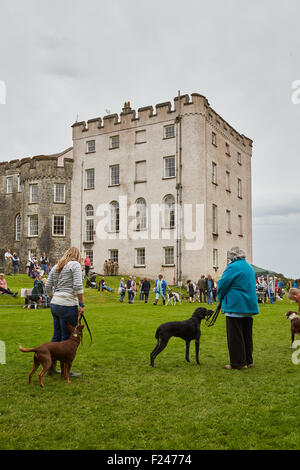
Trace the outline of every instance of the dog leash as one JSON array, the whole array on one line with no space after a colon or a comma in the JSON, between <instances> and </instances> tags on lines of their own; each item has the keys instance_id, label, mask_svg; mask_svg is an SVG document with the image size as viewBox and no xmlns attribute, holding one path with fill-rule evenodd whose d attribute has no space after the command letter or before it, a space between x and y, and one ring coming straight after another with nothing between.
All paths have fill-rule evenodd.
<instances>
[{"instance_id":1,"label":"dog leash","mask_svg":"<svg viewBox=\"0 0 300 470\"><path fill-rule=\"evenodd\" d=\"M79 324L81 320L82 317L83 319L85 324L90 336L90 342L91 340L90 346L92 343L92 335L86 319L83 313L81 313L79 320ZM83 342L81 339L82 345L83 347Z\"/></svg>"},{"instance_id":2,"label":"dog leash","mask_svg":"<svg viewBox=\"0 0 300 470\"><path fill-rule=\"evenodd\" d=\"M220 311L221 311L221 304L220 302L216 309L216 311L207 318L206 322L206 326L208 326L209 327L214 325L216 321Z\"/></svg>"}]
</instances>

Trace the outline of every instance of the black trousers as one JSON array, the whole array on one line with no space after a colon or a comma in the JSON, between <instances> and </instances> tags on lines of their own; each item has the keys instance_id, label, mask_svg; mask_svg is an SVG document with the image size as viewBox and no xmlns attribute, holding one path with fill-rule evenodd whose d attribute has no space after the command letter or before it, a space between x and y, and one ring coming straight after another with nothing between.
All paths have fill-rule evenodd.
<instances>
[{"instance_id":1,"label":"black trousers","mask_svg":"<svg viewBox=\"0 0 300 470\"><path fill-rule=\"evenodd\" d=\"M254 362L252 357L253 351L253 339L252 335L253 325L253 317L243 317L239 318L226 316L227 341L230 360L230 365L233 367L239 367L251 364Z\"/></svg>"}]
</instances>

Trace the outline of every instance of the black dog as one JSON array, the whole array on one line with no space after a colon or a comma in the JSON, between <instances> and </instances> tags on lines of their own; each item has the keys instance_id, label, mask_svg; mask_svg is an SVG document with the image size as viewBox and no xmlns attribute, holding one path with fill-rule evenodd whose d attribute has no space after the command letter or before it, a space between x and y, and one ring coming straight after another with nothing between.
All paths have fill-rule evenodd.
<instances>
[{"instance_id":1,"label":"black dog","mask_svg":"<svg viewBox=\"0 0 300 470\"><path fill-rule=\"evenodd\" d=\"M172 336L179 337L186 341L186 361L189 361L189 357L190 341L195 339L196 359L197 364L200 364L199 359L199 344L201 332L200 329L201 320L210 317L214 312L205 308L197 308L190 319L182 321L165 322L157 328L155 336L157 340L157 344L155 348L151 353L150 358L150 363L153 368L154 366L154 361L157 356L167 345L169 340Z\"/></svg>"}]
</instances>

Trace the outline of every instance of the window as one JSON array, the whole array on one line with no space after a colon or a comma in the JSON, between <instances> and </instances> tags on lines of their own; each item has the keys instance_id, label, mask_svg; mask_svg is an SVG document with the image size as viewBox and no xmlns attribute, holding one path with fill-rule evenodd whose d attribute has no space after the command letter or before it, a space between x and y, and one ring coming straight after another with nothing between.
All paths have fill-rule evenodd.
<instances>
[{"instance_id":1,"label":"window","mask_svg":"<svg viewBox=\"0 0 300 470\"><path fill-rule=\"evenodd\" d=\"M219 234L218 233L217 213L217 205L213 204L212 207L212 233L215 235Z\"/></svg>"},{"instance_id":2,"label":"window","mask_svg":"<svg viewBox=\"0 0 300 470\"><path fill-rule=\"evenodd\" d=\"M86 234L85 241L88 242L93 242L94 240L94 220L92 219L86 219Z\"/></svg>"},{"instance_id":3,"label":"window","mask_svg":"<svg viewBox=\"0 0 300 470\"><path fill-rule=\"evenodd\" d=\"M145 143L146 141L146 130L139 130L141 131L136 131L136 141L135 139L136 144Z\"/></svg>"},{"instance_id":4,"label":"window","mask_svg":"<svg viewBox=\"0 0 300 470\"><path fill-rule=\"evenodd\" d=\"M118 262L118 249L110 249L109 252L109 259L110 259L114 262Z\"/></svg>"},{"instance_id":5,"label":"window","mask_svg":"<svg viewBox=\"0 0 300 470\"><path fill-rule=\"evenodd\" d=\"M110 139L110 149L120 148L119 147L119 135L114 135L116 136L111 136Z\"/></svg>"},{"instance_id":6,"label":"window","mask_svg":"<svg viewBox=\"0 0 300 470\"><path fill-rule=\"evenodd\" d=\"M215 249L214 247L213 252L213 267L216 268L218 267L218 249Z\"/></svg>"},{"instance_id":7,"label":"window","mask_svg":"<svg viewBox=\"0 0 300 470\"><path fill-rule=\"evenodd\" d=\"M87 146L86 148L86 152L89 153L95 152L95 140L91 140L86 142Z\"/></svg>"},{"instance_id":8,"label":"window","mask_svg":"<svg viewBox=\"0 0 300 470\"><path fill-rule=\"evenodd\" d=\"M52 235L55 236L65 236L65 216L63 215L53 215L52 222Z\"/></svg>"},{"instance_id":9,"label":"window","mask_svg":"<svg viewBox=\"0 0 300 470\"><path fill-rule=\"evenodd\" d=\"M217 184L217 164L214 162L212 162L212 182L213 184Z\"/></svg>"},{"instance_id":10,"label":"window","mask_svg":"<svg viewBox=\"0 0 300 470\"><path fill-rule=\"evenodd\" d=\"M238 178L238 197L241 198L242 198L242 183L241 179Z\"/></svg>"},{"instance_id":11,"label":"window","mask_svg":"<svg viewBox=\"0 0 300 470\"><path fill-rule=\"evenodd\" d=\"M176 169L175 160L175 156L167 156L169 157L164 157L164 178L172 178L176 176Z\"/></svg>"},{"instance_id":12,"label":"window","mask_svg":"<svg viewBox=\"0 0 300 470\"><path fill-rule=\"evenodd\" d=\"M109 167L110 175L110 186L115 186L120 184L119 175L119 165L117 164L118 165L113 165Z\"/></svg>"},{"instance_id":13,"label":"window","mask_svg":"<svg viewBox=\"0 0 300 470\"><path fill-rule=\"evenodd\" d=\"M93 221L94 213L94 209L93 205L89 204L88 204L85 209L86 217L86 234L85 241L88 242L93 242L94 240L94 219Z\"/></svg>"},{"instance_id":14,"label":"window","mask_svg":"<svg viewBox=\"0 0 300 470\"><path fill-rule=\"evenodd\" d=\"M227 228L227 233L231 233L231 212L230 210L226 210L226 214Z\"/></svg>"},{"instance_id":15,"label":"window","mask_svg":"<svg viewBox=\"0 0 300 470\"><path fill-rule=\"evenodd\" d=\"M119 230L119 203L116 201L112 201L110 204L110 231L114 232L118 232Z\"/></svg>"},{"instance_id":16,"label":"window","mask_svg":"<svg viewBox=\"0 0 300 470\"><path fill-rule=\"evenodd\" d=\"M231 191L230 188L230 172L228 171L226 171L226 191L230 192Z\"/></svg>"},{"instance_id":17,"label":"window","mask_svg":"<svg viewBox=\"0 0 300 470\"><path fill-rule=\"evenodd\" d=\"M213 131L212 134L212 144L216 146L217 145L216 140L216 135Z\"/></svg>"},{"instance_id":18,"label":"window","mask_svg":"<svg viewBox=\"0 0 300 470\"><path fill-rule=\"evenodd\" d=\"M85 189L94 189L95 185L95 173L94 169L87 169L86 171L85 169L86 180L86 184Z\"/></svg>"},{"instance_id":19,"label":"window","mask_svg":"<svg viewBox=\"0 0 300 470\"><path fill-rule=\"evenodd\" d=\"M241 153L239 152L237 152L237 162L240 166L242 164L242 160Z\"/></svg>"},{"instance_id":20,"label":"window","mask_svg":"<svg viewBox=\"0 0 300 470\"><path fill-rule=\"evenodd\" d=\"M139 266L145 266L145 248L137 248L136 251L136 265Z\"/></svg>"},{"instance_id":21,"label":"window","mask_svg":"<svg viewBox=\"0 0 300 470\"><path fill-rule=\"evenodd\" d=\"M166 139L175 137L175 125L173 124L165 126L164 127L164 138Z\"/></svg>"},{"instance_id":22,"label":"window","mask_svg":"<svg viewBox=\"0 0 300 470\"><path fill-rule=\"evenodd\" d=\"M28 237L37 237L38 235L38 215L29 215L28 218Z\"/></svg>"},{"instance_id":23,"label":"window","mask_svg":"<svg viewBox=\"0 0 300 470\"><path fill-rule=\"evenodd\" d=\"M86 217L93 217L94 215L94 210L93 206L89 204L89 205L86 206Z\"/></svg>"},{"instance_id":24,"label":"window","mask_svg":"<svg viewBox=\"0 0 300 470\"><path fill-rule=\"evenodd\" d=\"M36 184L31 184L29 185L30 195L30 203L37 203L38 201L38 185Z\"/></svg>"},{"instance_id":25,"label":"window","mask_svg":"<svg viewBox=\"0 0 300 470\"><path fill-rule=\"evenodd\" d=\"M165 197L163 201L164 207L164 228L175 228L175 200L174 196L170 195L165 196Z\"/></svg>"},{"instance_id":26,"label":"window","mask_svg":"<svg viewBox=\"0 0 300 470\"><path fill-rule=\"evenodd\" d=\"M16 241L20 241L21 235L21 215L19 214L17 214L15 218L15 239Z\"/></svg>"},{"instance_id":27,"label":"window","mask_svg":"<svg viewBox=\"0 0 300 470\"><path fill-rule=\"evenodd\" d=\"M93 250L85 250L85 257L86 257L90 258L91 264L92 267L94 263L94 261Z\"/></svg>"},{"instance_id":28,"label":"window","mask_svg":"<svg viewBox=\"0 0 300 470\"><path fill-rule=\"evenodd\" d=\"M137 199L135 204L136 206L136 229L137 231L142 230L146 230L147 226L147 210L146 203L145 199L141 198L140 198L138 199Z\"/></svg>"},{"instance_id":29,"label":"window","mask_svg":"<svg viewBox=\"0 0 300 470\"><path fill-rule=\"evenodd\" d=\"M18 175L17 178L17 192L21 192L20 176L21 175Z\"/></svg>"},{"instance_id":30,"label":"window","mask_svg":"<svg viewBox=\"0 0 300 470\"><path fill-rule=\"evenodd\" d=\"M11 175L10 177L6 177L6 194L12 193L13 191L13 178Z\"/></svg>"},{"instance_id":31,"label":"window","mask_svg":"<svg viewBox=\"0 0 300 470\"><path fill-rule=\"evenodd\" d=\"M30 257L34 257L32 258L37 259L37 250L35 249L29 249L28 252L28 260Z\"/></svg>"},{"instance_id":32,"label":"window","mask_svg":"<svg viewBox=\"0 0 300 470\"><path fill-rule=\"evenodd\" d=\"M146 180L146 161L139 161L135 163L135 181L136 183L141 182L145 182Z\"/></svg>"},{"instance_id":33,"label":"window","mask_svg":"<svg viewBox=\"0 0 300 470\"><path fill-rule=\"evenodd\" d=\"M165 247L164 250L164 264L167 265L174 265L174 247Z\"/></svg>"},{"instance_id":34,"label":"window","mask_svg":"<svg viewBox=\"0 0 300 470\"><path fill-rule=\"evenodd\" d=\"M241 236L242 238L243 234L243 222L242 215L240 215L238 216L239 220L239 236Z\"/></svg>"},{"instance_id":35,"label":"window","mask_svg":"<svg viewBox=\"0 0 300 470\"><path fill-rule=\"evenodd\" d=\"M54 186L54 202L57 203L65 203L65 184L61 183L55 183Z\"/></svg>"},{"instance_id":36,"label":"window","mask_svg":"<svg viewBox=\"0 0 300 470\"><path fill-rule=\"evenodd\" d=\"M230 148L229 143L225 143L226 149L226 155L230 156Z\"/></svg>"}]
</instances>

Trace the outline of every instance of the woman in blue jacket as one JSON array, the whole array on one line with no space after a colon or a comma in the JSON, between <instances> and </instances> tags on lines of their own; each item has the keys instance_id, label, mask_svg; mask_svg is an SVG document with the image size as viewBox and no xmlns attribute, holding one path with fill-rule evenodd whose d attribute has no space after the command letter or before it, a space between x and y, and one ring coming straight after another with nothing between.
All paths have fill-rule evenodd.
<instances>
[{"instance_id":1,"label":"woman in blue jacket","mask_svg":"<svg viewBox=\"0 0 300 470\"><path fill-rule=\"evenodd\" d=\"M259 310L256 293L256 278L255 273L251 266L246 261L244 251L237 247L233 247L228 254L229 263L218 283L218 298L222 305L222 310L226 316L226 320L227 340L230 360L230 364L225 366L226 369L245 369L249 367L253 367L253 341L252 337L253 319L253 315L258 314Z\"/></svg>"}]
</instances>

